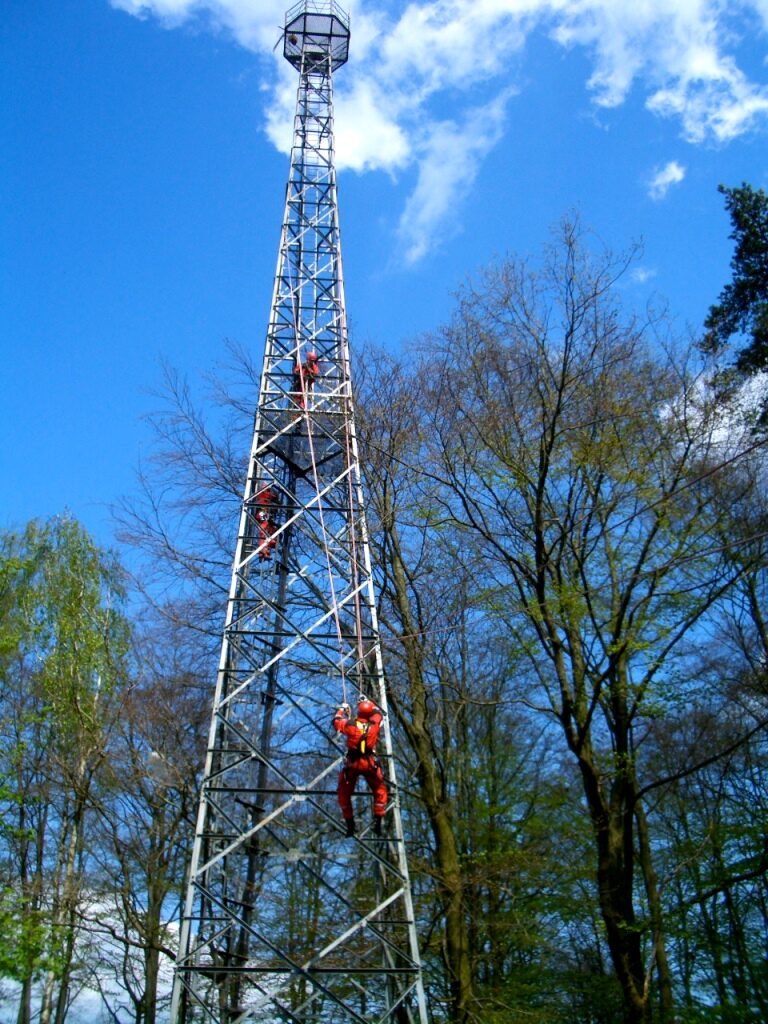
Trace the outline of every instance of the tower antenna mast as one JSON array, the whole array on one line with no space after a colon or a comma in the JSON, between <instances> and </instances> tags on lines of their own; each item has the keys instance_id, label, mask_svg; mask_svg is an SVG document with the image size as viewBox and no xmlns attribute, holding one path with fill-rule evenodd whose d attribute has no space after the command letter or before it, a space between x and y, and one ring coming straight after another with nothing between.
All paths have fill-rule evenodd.
<instances>
[{"instance_id":1,"label":"tower antenna mast","mask_svg":"<svg viewBox=\"0 0 768 1024\"><path fill-rule=\"evenodd\" d=\"M333 73L348 60L349 18L334 0L303 0L287 11L282 39L284 56L299 72L291 163L252 445L232 571L197 822L180 931L172 1001L173 1023L250 1021L334 1024L377 1022L428 1024L387 703L352 398L333 146ZM378 748L390 796L380 838L363 808L371 795L362 791L355 796L362 826L355 837L345 837L336 801L336 785L344 753L330 725L336 707L366 693L384 712Z\"/></svg>"}]
</instances>

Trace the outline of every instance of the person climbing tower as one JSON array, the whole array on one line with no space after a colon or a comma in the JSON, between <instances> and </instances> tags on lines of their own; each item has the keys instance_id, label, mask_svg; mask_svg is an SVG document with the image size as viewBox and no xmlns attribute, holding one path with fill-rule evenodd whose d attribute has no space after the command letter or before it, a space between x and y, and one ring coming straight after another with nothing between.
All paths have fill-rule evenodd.
<instances>
[{"instance_id":1,"label":"person climbing tower","mask_svg":"<svg viewBox=\"0 0 768 1024\"><path fill-rule=\"evenodd\" d=\"M259 542L258 550L259 558L263 560L269 560L277 542L273 535L277 529L273 516L277 501L277 496L271 488L266 487L257 494L255 501L258 507L256 518L259 534L258 538Z\"/></svg>"},{"instance_id":2,"label":"person climbing tower","mask_svg":"<svg viewBox=\"0 0 768 1024\"><path fill-rule=\"evenodd\" d=\"M361 694L358 704L356 717L352 717L350 705L344 703L337 709L332 723L335 730L346 737L347 747L345 763L339 775L338 788L338 800L345 823L347 836L355 835L355 822L351 799L358 779L362 775L373 795L374 833L380 837L382 820L387 808L388 792L382 769L375 755L375 749L379 736L383 713L374 702Z\"/></svg>"},{"instance_id":3,"label":"person climbing tower","mask_svg":"<svg viewBox=\"0 0 768 1024\"><path fill-rule=\"evenodd\" d=\"M316 352L310 350L304 363L296 362L293 373L292 392L292 397L302 409L306 408L306 401L320 373L319 359Z\"/></svg>"}]
</instances>

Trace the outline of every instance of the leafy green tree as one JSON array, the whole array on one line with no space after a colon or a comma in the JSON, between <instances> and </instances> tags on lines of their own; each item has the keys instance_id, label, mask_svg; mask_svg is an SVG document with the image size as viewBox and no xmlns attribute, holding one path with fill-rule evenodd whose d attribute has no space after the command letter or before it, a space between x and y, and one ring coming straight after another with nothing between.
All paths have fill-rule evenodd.
<instances>
[{"instance_id":1,"label":"leafy green tree","mask_svg":"<svg viewBox=\"0 0 768 1024\"><path fill-rule=\"evenodd\" d=\"M691 354L648 344L645 336L660 325L638 323L621 314L614 287L629 262L591 253L576 225L566 223L539 269L511 259L491 269L477 287L466 289L453 323L429 344L423 400L432 413L428 436L433 456L423 460L443 486L432 488L432 522L472 540L499 626L528 657L528 699L560 733L576 771L592 827L594 876L611 961L622 991L627 1023L651 1020L653 992L663 1018L673 1016L672 980L641 790L648 770L639 741L649 717L670 713L678 698L671 681L685 672L686 644L742 576L746 567L729 559L721 543L729 513L713 502L701 467L715 464L719 418L688 365Z\"/></svg>"},{"instance_id":2,"label":"leafy green tree","mask_svg":"<svg viewBox=\"0 0 768 1024\"><path fill-rule=\"evenodd\" d=\"M45 966L49 931L41 907L41 893L35 870L35 839L40 827L38 806L31 793L31 774L26 768L33 755L21 736L35 725L35 716L23 692L15 687L16 671L24 656L25 638L29 630L30 609L28 595L38 560L34 552L26 550L19 536L5 532L0 539L0 669L3 681L0 711L0 729L5 754L0 764L0 974L21 982L19 1021L29 1021L32 980Z\"/></svg>"},{"instance_id":3,"label":"leafy green tree","mask_svg":"<svg viewBox=\"0 0 768 1024\"><path fill-rule=\"evenodd\" d=\"M1 958L23 987L18 1017L20 1024L28 1023L32 982L44 975L41 1020L63 1022L68 1007L87 865L87 831L94 777L107 758L109 732L119 708L120 691L127 678L127 624L120 608L123 600L122 572L112 556L100 551L78 523L66 515L44 523L31 522L22 533L3 536L0 575L2 582L4 684L0 696L0 809L4 900L3 912L17 927L3 930L0 942L17 942L20 932L22 959Z\"/></svg>"},{"instance_id":4,"label":"leafy green tree","mask_svg":"<svg viewBox=\"0 0 768 1024\"><path fill-rule=\"evenodd\" d=\"M731 219L733 229L729 237L735 241L735 251L731 261L732 281L723 288L717 303L711 307L705 323L704 348L715 353L720 352L736 335L745 340L737 355L735 364L738 371L747 375L768 368L768 195L761 189L756 189L745 182L739 187L729 188L720 184L719 190L725 197L725 205Z\"/></svg>"},{"instance_id":5,"label":"leafy green tree","mask_svg":"<svg viewBox=\"0 0 768 1024\"><path fill-rule=\"evenodd\" d=\"M380 606L390 704L399 721L397 755L404 763L408 794L418 798L418 811L407 814L412 870L422 922L422 943L434 1007L445 1006L446 1021L505 1021L516 1013L531 1021L573 1020L573 983L583 987L585 1007L599 984L612 993L614 1016L595 1014L590 1019L613 1022L620 995L595 928L582 928L586 888L595 902L594 883L585 877L583 852L590 832L585 814L575 815L573 795L565 801L561 766L553 756L552 737L536 720L526 700L528 674L520 647L498 623L496 590L478 567L479 550L467 532L435 517L439 496L432 492L439 468L428 443L433 406L427 399L433 379L432 366L367 351L358 378L358 422L367 483L369 523L374 564L378 567ZM599 980L588 976L594 964L602 964ZM564 951L563 934L574 938Z\"/></svg>"}]
</instances>

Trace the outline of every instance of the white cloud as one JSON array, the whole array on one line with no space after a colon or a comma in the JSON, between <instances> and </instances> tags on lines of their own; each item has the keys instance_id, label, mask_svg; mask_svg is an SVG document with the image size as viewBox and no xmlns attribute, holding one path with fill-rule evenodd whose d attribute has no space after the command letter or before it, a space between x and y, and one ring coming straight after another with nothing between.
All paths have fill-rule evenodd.
<instances>
[{"instance_id":1,"label":"white cloud","mask_svg":"<svg viewBox=\"0 0 768 1024\"><path fill-rule=\"evenodd\" d=\"M763 26L768 31L768 0L754 0L754 5L762 20Z\"/></svg>"},{"instance_id":2,"label":"white cloud","mask_svg":"<svg viewBox=\"0 0 768 1024\"><path fill-rule=\"evenodd\" d=\"M684 167L674 160L655 170L648 184L648 193L651 198L658 201L664 199L672 186L680 183L684 180L686 171Z\"/></svg>"},{"instance_id":3,"label":"white cloud","mask_svg":"<svg viewBox=\"0 0 768 1024\"><path fill-rule=\"evenodd\" d=\"M731 12L716 0L640 0L630 5L617 0L555 0L562 5L552 35L565 46L582 45L591 51L596 65L588 83L598 104L610 108L623 102L632 86L639 82L648 94L646 107L656 114L679 119L685 137L691 142L727 141L765 121L768 116L768 87L748 80L726 48L737 42L727 14L747 14L766 7L765 0L747 0L731 5ZM744 31L754 31L755 25L744 23Z\"/></svg>"},{"instance_id":4,"label":"white cloud","mask_svg":"<svg viewBox=\"0 0 768 1024\"><path fill-rule=\"evenodd\" d=\"M483 107L472 110L462 124L443 122L431 125L417 153L419 171L416 187L406 202L398 227L398 234L403 244L404 261L408 264L417 263L432 246L436 238L455 231L458 197L466 191L474 180L483 157L500 139L504 126L504 108L511 92L504 92Z\"/></svg>"},{"instance_id":5,"label":"white cloud","mask_svg":"<svg viewBox=\"0 0 768 1024\"><path fill-rule=\"evenodd\" d=\"M349 167L357 171L380 168L390 171L406 166L411 159L412 145L407 132L397 117L397 106L393 109L384 90L373 79L357 78L351 90L339 93L335 104L336 128L335 132L340 168Z\"/></svg>"},{"instance_id":6,"label":"white cloud","mask_svg":"<svg viewBox=\"0 0 768 1024\"><path fill-rule=\"evenodd\" d=\"M573 0L394 0L385 6L373 0L347 0L353 31L349 65L336 81L336 151L338 166L361 171L380 168L392 173L414 165L417 170L417 188L407 201L400 228L411 218L410 256L428 251L430 235L439 235L452 202L475 176L480 161L499 138L484 122L473 142L456 125L484 119L474 109L477 85L499 92L514 85L515 66L521 62L526 40L534 29L546 32L563 47L585 49L593 67L585 85L597 106L611 109L623 103L632 90L643 90L650 114L679 121L682 136L691 143L727 142L768 122L768 86L750 80L736 62L737 27L744 33L768 26L768 0L735 0L729 6L718 0ZM289 0L111 0L113 5L140 17L154 16L170 28L189 21L229 35L248 48L267 56L271 53ZM290 147L296 74L283 62L278 48L274 61L280 66L266 92L266 134L283 151ZM455 112L450 125L435 107L447 96ZM679 177L652 185L659 199Z\"/></svg>"},{"instance_id":7,"label":"white cloud","mask_svg":"<svg viewBox=\"0 0 768 1024\"><path fill-rule=\"evenodd\" d=\"M142 18L155 17L166 27L173 28L188 22L203 22L213 30L228 32L242 45L250 49L269 52L279 37L286 9L291 5L283 0L109 0L112 6Z\"/></svg>"},{"instance_id":8,"label":"white cloud","mask_svg":"<svg viewBox=\"0 0 768 1024\"><path fill-rule=\"evenodd\" d=\"M630 272L630 278L632 282L639 285L643 285L647 283L655 277L657 273L655 269L640 266L633 268Z\"/></svg>"}]
</instances>

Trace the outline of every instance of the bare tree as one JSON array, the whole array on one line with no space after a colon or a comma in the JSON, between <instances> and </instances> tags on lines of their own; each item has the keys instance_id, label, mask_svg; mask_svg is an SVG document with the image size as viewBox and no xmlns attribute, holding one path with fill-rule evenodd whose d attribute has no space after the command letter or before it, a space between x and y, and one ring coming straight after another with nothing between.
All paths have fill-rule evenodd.
<instances>
[{"instance_id":1,"label":"bare tree","mask_svg":"<svg viewBox=\"0 0 768 1024\"><path fill-rule=\"evenodd\" d=\"M99 824L94 855L100 866L98 901L89 914L87 927L95 950L101 935L109 953L94 960L92 975L97 976L109 963L120 964L120 986L130 1001L137 1024L154 1024L158 1017L161 955L171 962L175 954L175 938L168 923L177 921L194 829L200 771L203 763L205 726L209 716L209 687L191 672L187 657L179 657L167 622L154 622L150 628L145 624L136 650L137 678L125 702L108 763L99 780L97 807ZM112 997L104 990L105 1003L112 1008Z\"/></svg>"}]
</instances>

